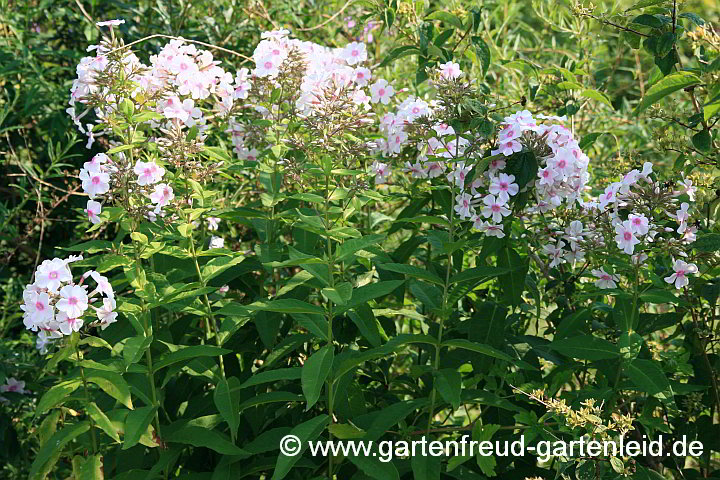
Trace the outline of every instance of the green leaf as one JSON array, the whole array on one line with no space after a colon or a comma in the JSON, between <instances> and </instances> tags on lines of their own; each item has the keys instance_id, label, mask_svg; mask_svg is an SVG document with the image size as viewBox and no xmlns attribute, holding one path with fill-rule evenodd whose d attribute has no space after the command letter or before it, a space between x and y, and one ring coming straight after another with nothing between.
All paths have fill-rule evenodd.
<instances>
[{"instance_id":1,"label":"green leaf","mask_svg":"<svg viewBox=\"0 0 720 480\"><path fill-rule=\"evenodd\" d=\"M242 403L239 408L241 412L247 408L270 403L282 403L299 402L303 401L303 396L288 392L280 391L275 391L257 395L250 398Z\"/></svg>"},{"instance_id":2,"label":"green leaf","mask_svg":"<svg viewBox=\"0 0 720 480\"><path fill-rule=\"evenodd\" d=\"M473 429L473 441L483 442L490 441L496 432L500 429L500 425L490 424L486 424L482 425L477 422ZM476 460L478 465L484 474L489 477L493 477L496 476L495 468L496 466L496 460L494 456L483 456L481 451L476 454Z\"/></svg>"},{"instance_id":3,"label":"green leaf","mask_svg":"<svg viewBox=\"0 0 720 480\"><path fill-rule=\"evenodd\" d=\"M326 287L321 290L322 294L337 305L345 305L352 295L352 285L348 282L343 282L333 287Z\"/></svg>"},{"instance_id":4,"label":"green leaf","mask_svg":"<svg viewBox=\"0 0 720 480\"><path fill-rule=\"evenodd\" d=\"M441 480L442 461L440 457L416 455L411 457L411 464L414 480Z\"/></svg>"},{"instance_id":5,"label":"green leaf","mask_svg":"<svg viewBox=\"0 0 720 480\"><path fill-rule=\"evenodd\" d=\"M385 408L376 414L370 426L367 430L367 434L364 439L366 441L376 441L384 435L389 430L400 422L417 409L425 406L428 402L426 398L407 401L399 401Z\"/></svg>"},{"instance_id":6,"label":"green leaf","mask_svg":"<svg viewBox=\"0 0 720 480\"><path fill-rule=\"evenodd\" d=\"M302 367L289 367L291 368L286 368L255 373L241 385L238 388L242 389L261 384L285 380L297 380L301 378L301 373Z\"/></svg>"},{"instance_id":7,"label":"green leaf","mask_svg":"<svg viewBox=\"0 0 720 480\"><path fill-rule=\"evenodd\" d=\"M125 450L134 446L139 442L142 435L145 434L155 414L156 408L152 406L148 406L136 409L129 412L125 420L125 426L124 441L122 449Z\"/></svg>"},{"instance_id":8,"label":"green leaf","mask_svg":"<svg viewBox=\"0 0 720 480\"><path fill-rule=\"evenodd\" d=\"M240 400L240 381L235 377L230 377L229 379L221 378L216 386L213 395L213 399L218 411L230 428L232 441L234 444L240 422L240 414L239 410Z\"/></svg>"},{"instance_id":9,"label":"green leaf","mask_svg":"<svg viewBox=\"0 0 720 480\"><path fill-rule=\"evenodd\" d=\"M65 381L51 387L41 398L37 405L35 415L38 416L46 412L46 411L63 403L71 393L75 391L82 383L82 381L78 379Z\"/></svg>"},{"instance_id":10,"label":"green leaf","mask_svg":"<svg viewBox=\"0 0 720 480\"><path fill-rule=\"evenodd\" d=\"M403 280L393 280L389 281L382 281L365 285L354 289L350 300L344 308L347 309L361 305L373 299L390 294L392 292L406 281Z\"/></svg>"},{"instance_id":11,"label":"green leaf","mask_svg":"<svg viewBox=\"0 0 720 480\"><path fill-rule=\"evenodd\" d=\"M449 278L449 283L451 284L469 281L476 281L480 280L484 282L490 279L510 272L510 269L502 267L496 267L484 265L467 269Z\"/></svg>"},{"instance_id":12,"label":"green leaf","mask_svg":"<svg viewBox=\"0 0 720 480\"><path fill-rule=\"evenodd\" d=\"M634 114L638 114L645 110L652 105L673 92L701 83L701 79L692 73L684 71L672 73L661 79L650 88L635 109Z\"/></svg>"},{"instance_id":13,"label":"green leaf","mask_svg":"<svg viewBox=\"0 0 720 480\"><path fill-rule=\"evenodd\" d=\"M656 362L643 359L636 359L626 367L626 372L631 381L644 392L652 396L662 394L661 398L665 400L669 400L673 397L669 382L665 374Z\"/></svg>"},{"instance_id":14,"label":"green leaf","mask_svg":"<svg viewBox=\"0 0 720 480\"><path fill-rule=\"evenodd\" d=\"M203 279L206 283L208 282L222 273L226 270L242 262L246 258L242 255L237 256L228 256L218 257L211 260L202 267L201 271Z\"/></svg>"},{"instance_id":15,"label":"green leaf","mask_svg":"<svg viewBox=\"0 0 720 480\"><path fill-rule=\"evenodd\" d=\"M267 300L257 301L244 307L250 310L254 310L275 312L284 313L306 313L325 314L324 308L316 305L313 305L303 301L295 299L277 299L273 300Z\"/></svg>"},{"instance_id":16,"label":"green leaf","mask_svg":"<svg viewBox=\"0 0 720 480\"><path fill-rule=\"evenodd\" d=\"M579 147L582 151L594 144L594 142L605 132L593 132L583 136L579 143Z\"/></svg>"},{"instance_id":17,"label":"green leaf","mask_svg":"<svg viewBox=\"0 0 720 480\"><path fill-rule=\"evenodd\" d=\"M335 262L341 262L351 259L356 252L365 248L378 245L387 237L384 235L367 235L359 238L347 240L337 247L335 254Z\"/></svg>"},{"instance_id":18,"label":"green leaf","mask_svg":"<svg viewBox=\"0 0 720 480\"><path fill-rule=\"evenodd\" d=\"M712 148L712 141L711 136L708 130L704 129L697 133L692 136L692 143L694 147L698 150L702 152L709 152Z\"/></svg>"},{"instance_id":19,"label":"green leaf","mask_svg":"<svg viewBox=\"0 0 720 480\"><path fill-rule=\"evenodd\" d=\"M147 337L141 336L136 336L128 339L123 348L123 358L126 366L128 366L138 362L152 342L153 338L152 336Z\"/></svg>"},{"instance_id":20,"label":"green leaf","mask_svg":"<svg viewBox=\"0 0 720 480\"><path fill-rule=\"evenodd\" d=\"M187 425L164 436L165 441L186 444L198 447L208 448L224 455L228 455L239 456L243 458L249 457L251 454L243 450L235 445L223 435L220 432L199 426Z\"/></svg>"},{"instance_id":21,"label":"green leaf","mask_svg":"<svg viewBox=\"0 0 720 480\"><path fill-rule=\"evenodd\" d=\"M680 299L676 295L671 292L667 290L659 289L652 289L646 291L639 294L639 299L649 303L658 304L670 303L673 304L680 304Z\"/></svg>"},{"instance_id":22,"label":"green leaf","mask_svg":"<svg viewBox=\"0 0 720 480\"><path fill-rule=\"evenodd\" d=\"M461 401L462 381L462 376L456 369L444 369L437 371L435 378L437 390L445 401L451 405L455 410L459 409Z\"/></svg>"},{"instance_id":23,"label":"green leaf","mask_svg":"<svg viewBox=\"0 0 720 480\"><path fill-rule=\"evenodd\" d=\"M450 13L445 11L438 10L431 13L425 17L425 20L438 20L453 26L459 29L463 30L463 24L461 20L456 16Z\"/></svg>"},{"instance_id":24,"label":"green leaf","mask_svg":"<svg viewBox=\"0 0 720 480\"><path fill-rule=\"evenodd\" d=\"M620 353L626 363L635 359L639 354L643 344L643 338L638 334L634 332L628 332L622 334L618 339L618 345Z\"/></svg>"},{"instance_id":25,"label":"green leaf","mask_svg":"<svg viewBox=\"0 0 720 480\"><path fill-rule=\"evenodd\" d=\"M497 267L506 269L510 272L499 277L499 283L502 289L504 300L514 306L519 306L522 302L522 296L525 286L525 280L529 266L527 258L523 259L514 249L507 247L500 250L497 255Z\"/></svg>"},{"instance_id":26,"label":"green leaf","mask_svg":"<svg viewBox=\"0 0 720 480\"><path fill-rule=\"evenodd\" d=\"M615 345L604 339L590 335L582 335L554 341L547 346L565 355L576 358L588 360L599 360L617 358L620 354L619 349Z\"/></svg>"},{"instance_id":27,"label":"green leaf","mask_svg":"<svg viewBox=\"0 0 720 480\"><path fill-rule=\"evenodd\" d=\"M78 471L75 480L104 480L102 457L99 453L98 455L91 455L88 457L83 459L83 462Z\"/></svg>"},{"instance_id":28,"label":"green leaf","mask_svg":"<svg viewBox=\"0 0 720 480\"><path fill-rule=\"evenodd\" d=\"M661 4L666 2L669 0L642 0L636 3L626 10L626 12L651 6Z\"/></svg>"},{"instance_id":29,"label":"green leaf","mask_svg":"<svg viewBox=\"0 0 720 480\"><path fill-rule=\"evenodd\" d=\"M87 412L94 421L96 425L100 427L105 433L118 443L120 443L120 438L117 429L113 425L109 418L105 414L94 402L90 402L86 407Z\"/></svg>"},{"instance_id":30,"label":"green leaf","mask_svg":"<svg viewBox=\"0 0 720 480\"><path fill-rule=\"evenodd\" d=\"M53 434L48 440L40 449L31 466L28 477L32 480L41 480L39 474L42 470L46 462L48 462L54 454L62 451L67 444L90 429L89 421L85 421L69 425Z\"/></svg>"},{"instance_id":31,"label":"green leaf","mask_svg":"<svg viewBox=\"0 0 720 480\"><path fill-rule=\"evenodd\" d=\"M133 409L133 406L129 388L127 383L120 374L108 371L92 369L85 369L85 374L87 382L95 384L108 394L130 409Z\"/></svg>"},{"instance_id":32,"label":"green leaf","mask_svg":"<svg viewBox=\"0 0 720 480\"><path fill-rule=\"evenodd\" d=\"M368 340L372 346L376 347L380 346L383 340L387 341L387 336L379 322L376 318L371 308L365 304L355 307L353 311L348 312L348 315L353 322L357 326L364 338Z\"/></svg>"},{"instance_id":33,"label":"green leaf","mask_svg":"<svg viewBox=\"0 0 720 480\"><path fill-rule=\"evenodd\" d=\"M414 45L409 45L403 46L391 50L389 54L387 54L379 66L379 67L383 67L389 64L395 60L409 55L422 54L422 51Z\"/></svg>"},{"instance_id":34,"label":"green leaf","mask_svg":"<svg viewBox=\"0 0 720 480\"><path fill-rule=\"evenodd\" d=\"M437 275L427 270L411 265L396 263L385 263L377 266L377 268L411 276L411 277L423 279L439 285L444 285L444 281Z\"/></svg>"},{"instance_id":35,"label":"green leaf","mask_svg":"<svg viewBox=\"0 0 720 480\"><path fill-rule=\"evenodd\" d=\"M586 89L581 92L581 96L595 100L600 102L608 106L613 110L615 110L609 98L605 94L593 89Z\"/></svg>"},{"instance_id":36,"label":"green leaf","mask_svg":"<svg viewBox=\"0 0 720 480\"><path fill-rule=\"evenodd\" d=\"M399 480L400 478L398 470L392 462L384 461L383 460L382 452L375 451L372 455L350 455L346 458L369 477L378 480Z\"/></svg>"},{"instance_id":37,"label":"green leaf","mask_svg":"<svg viewBox=\"0 0 720 480\"><path fill-rule=\"evenodd\" d=\"M344 424L335 423L330 425L328 429L329 431L335 438L343 440L344 439L360 439L365 436L366 432L354 425L348 423Z\"/></svg>"},{"instance_id":38,"label":"green leaf","mask_svg":"<svg viewBox=\"0 0 720 480\"><path fill-rule=\"evenodd\" d=\"M516 362L516 360L507 354L492 347L473 342L463 339L453 339L451 340L447 340L442 343L441 347L451 347L464 349L509 362Z\"/></svg>"},{"instance_id":39,"label":"green leaf","mask_svg":"<svg viewBox=\"0 0 720 480\"><path fill-rule=\"evenodd\" d=\"M299 439L301 447L299 452L294 456L286 456L281 453L278 457L271 480L281 480L286 477L289 472L301 457L303 452L308 448L309 442L314 440L322 433L329 422L329 417L326 415L320 415L302 423L291 430L290 434L295 436Z\"/></svg>"},{"instance_id":40,"label":"green leaf","mask_svg":"<svg viewBox=\"0 0 720 480\"><path fill-rule=\"evenodd\" d=\"M634 18L631 23L648 27L656 29L660 29L663 25L663 21L657 17L653 15L647 14L643 14Z\"/></svg>"},{"instance_id":41,"label":"green leaf","mask_svg":"<svg viewBox=\"0 0 720 480\"><path fill-rule=\"evenodd\" d=\"M110 149L105 153L108 154L108 155L125 151L130 149L134 147L134 145L132 144L124 144L126 145L121 145Z\"/></svg>"},{"instance_id":42,"label":"green leaf","mask_svg":"<svg viewBox=\"0 0 720 480\"><path fill-rule=\"evenodd\" d=\"M481 37L477 36L471 36L471 43L473 44L474 48L475 55L480 64L483 77L487 72L491 62L491 53L489 48L487 44Z\"/></svg>"},{"instance_id":43,"label":"green leaf","mask_svg":"<svg viewBox=\"0 0 720 480\"><path fill-rule=\"evenodd\" d=\"M310 409L318 400L324 383L332 369L334 354L334 349L332 345L326 345L308 358L302 368L301 380L302 390L307 402L306 411Z\"/></svg>"},{"instance_id":44,"label":"green leaf","mask_svg":"<svg viewBox=\"0 0 720 480\"><path fill-rule=\"evenodd\" d=\"M699 252L709 253L714 252L720 250L720 234L716 233L706 233L708 234L699 235L696 241L691 246Z\"/></svg>"},{"instance_id":45,"label":"green leaf","mask_svg":"<svg viewBox=\"0 0 720 480\"><path fill-rule=\"evenodd\" d=\"M198 357L214 356L223 355L231 352L232 351L211 345L195 345L182 348L178 350L169 352L160 357L158 361L154 364L153 368L155 372L172 364L192 359Z\"/></svg>"}]
</instances>

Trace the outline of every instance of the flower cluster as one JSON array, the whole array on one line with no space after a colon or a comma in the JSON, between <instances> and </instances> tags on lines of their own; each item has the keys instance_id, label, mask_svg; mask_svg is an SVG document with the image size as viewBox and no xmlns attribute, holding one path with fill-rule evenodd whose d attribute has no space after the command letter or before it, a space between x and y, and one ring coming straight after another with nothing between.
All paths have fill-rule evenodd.
<instances>
[{"instance_id":1,"label":"flower cluster","mask_svg":"<svg viewBox=\"0 0 720 480\"><path fill-rule=\"evenodd\" d=\"M467 177L474 166L480 164L480 150L474 147L487 139L467 133L457 134L454 128L438 118L442 110L441 101L427 101L410 96L399 105L395 113L387 113L382 117L380 127L385 136L378 149L386 157L399 156L407 145L414 145L418 152L414 162L405 161L405 171L415 178L431 179L445 175L449 183L460 191L456 195L454 209L460 219L472 221L475 229L492 236L504 237L503 219L511 214L510 200L522 191L533 190L538 201L528 211L546 212L566 202L571 203L579 200L589 178L588 169L589 159L580 149L571 132L565 127L555 122L563 122L565 118L538 116L539 122L527 109L505 117L497 141L497 148L491 150L491 160L484 171L477 171L472 183ZM457 63L449 62L438 66L433 75L438 89L463 91L471 85L463 80L464 74ZM522 151L534 155L538 164L537 178L531 179L520 184L508 166ZM385 183L390 173L390 165L376 161L371 168L376 184ZM420 140L416 142L408 132L421 122L430 126L428 133L420 132ZM541 120L552 120L546 124Z\"/></svg>"},{"instance_id":2,"label":"flower cluster","mask_svg":"<svg viewBox=\"0 0 720 480\"><path fill-rule=\"evenodd\" d=\"M677 207L680 197L685 196L692 201L696 189L690 180L682 180L677 189L669 188L666 183L653 179L653 165L647 161L641 168L632 169L619 180L608 185L602 193L590 199L579 199L582 207L564 212L569 221L564 229L557 224L551 226L550 235L543 242L542 252L548 257L548 266L552 268L567 262L571 264L586 259L586 253L593 251L628 255L633 266L637 267L647 260L652 250L664 255L686 257L687 245L695 241L697 228L689 223L691 215L689 202L683 202ZM688 275L697 273L697 265L679 260L673 260L673 274L665 277L665 281L681 289L688 284ZM596 286L603 289L618 287L619 277L602 267L591 270Z\"/></svg>"},{"instance_id":3,"label":"flower cluster","mask_svg":"<svg viewBox=\"0 0 720 480\"><path fill-rule=\"evenodd\" d=\"M49 343L56 339L80 330L85 322L83 318L91 306L95 313L96 319L89 325L104 328L116 321L117 314L114 310L116 306L114 291L108 279L96 271L91 270L83 274L79 282L74 282L70 267L71 263L82 260L82 256L71 256L66 259L57 258L43 261L36 270L34 283L25 287L23 294L24 304L22 305L24 326L29 330L38 332L37 347L41 352L45 352ZM88 293L89 287L83 284L88 277L96 283L96 288ZM92 302L98 302L99 306L92 306Z\"/></svg>"},{"instance_id":4,"label":"flower cluster","mask_svg":"<svg viewBox=\"0 0 720 480\"><path fill-rule=\"evenodd\" d=\"M173 187L165 183L160 183L165 173L165 169L152 161L144 162L138 160L129 172L130 166L124 167L125 163L115 163L104 152L96 155L89 161L84 163L79 175L83 190L89 197L85 211L90 222L94 224L100 223L100 214L102 210L102 204L94 199L104 196L110 192L112 183L117 183L124 188L124 182L113 182L113 179L125 174L134 178L133 187L142 194L142 198L148 198L152 205L145 209L145 214L151 221L164 214L162 209L174 199Z\"/></svg>"},{"instance_id":5,"label":"flower cluster","mask_svg":"<svg viewBox=\"0 0 720 480\"><path fill-rule=\"evenodd\" d=\"M497 140L498 146L491 153L509 157L526 149L532 151L538 162L537 178L534 182L537 206L533 208L541 212L547 212L559 206L565 201L569 203L579 200L589 179L588 167L589 159L581 150L571 131L559 123L544 124L537 121L528 110L524 110L504 118L504 123ZM538 119L559 122L565 121L564 117L537 115Z\"/></svg>"},{"instance_id":6,"label":"flower cluster","mask_svg":"<svg viewBox=\"0 0 720 480\"><path fill-rule=\"evenodd\" d=\"M321 108L328 96L328 92L332 92L331 96L348 96L356 106L367 109L370 102L382 101L392 95L392 88L382 81L377 81L370 89L372 97L365 90L373 76L371 72L366 66L368 56L365 44L361 42L351 42L343 48L332 49L311 42L288 38L289 30L277 30L261 34L263 39L257 46L253 54L255 65L252 75L257 78L267 78L272 81L280 74L285 62L293 54L301 58L304 66L300 88L300 94L294 104L301 115L312 115Z\"/></svg>"},{"instance_id":7,"label":"flower cluster","mask_svg":"<svg viewBox=\"0 0 720 480\"><path fill-rule=\"evenodd\" d=\"M87 148L91 146L97 136L107 132L97 132L98 126L84 120L90 111L94 111L97 125L105 124L110 115L120 110L122 105L131 107L130 114L136 113L140 106L147 107L158 115L144 120L149 126L166 131L196 126L201 134L207 129L207 119L200 107L207 103L207 108L223 115L230 111L236 98L243 98L247 95L248 81L240 74L235 78L222 68L209 51L200 49L180 38L171 40L158 54L150 56L150 65L145 65L127 48L119 47L113 34L111 39L105 39L98 45L89 46L88 51L95 51L95 56L83 57L77 68L77 77L73 82L67 112L81 131L88 136Z\"/></svg>"}]
</instances>

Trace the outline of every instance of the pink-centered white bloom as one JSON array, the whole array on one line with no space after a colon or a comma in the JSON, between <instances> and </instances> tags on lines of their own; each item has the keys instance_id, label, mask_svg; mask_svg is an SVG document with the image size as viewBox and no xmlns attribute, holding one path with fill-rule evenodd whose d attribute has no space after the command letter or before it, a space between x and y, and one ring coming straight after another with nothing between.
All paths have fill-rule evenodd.
<instances>
[{"instance_id":1,"label":"pink-centered white bloom","mask_svg":"<svg viewBox=\"0 0 720 480\"><path fill-rule=\"evenodd\" d=\"M371 166L371 171L375 176L375 184L382 184L386 183L387 179L390 175L391 171L388 165L381 162L375 161Z\"/></svg>"},{"instance_id":2,"label":"pink-centered white bloom","mask_svg":"<svg viewBox=\"0 0 720 480\"><path fill-rule=\"evenodd\" d=\"M551 261L549 265L551 269L552 268L560 264L565 262L565 252L564 248L565 244L562 240L558 240L556 244L548 244L544 245L542 249L545 254L547 254Z\"/></svg>"},{"instance_id":3,"label":"pink-centered white bloom","mask_svg":"<svg viewBox=\"0 0 720 480\"><path fill-rule=\"evenodd\" d=\"M65 313L70 319L80 317L88 307L88 297L84 287L77 285L66 285L60 289L60 295L61 297L56 304L56 308L60 311Z\"/></svg>"},{"instance_id":4,"label":"pink-centered white bloom","mask_svg":"<svg viewBox=\"0 0 720 480\"><path fill-rule=\"evenodd\" d=\"M100 322L100 326L102 330L106 329L109 325L116 322L118 313L114 311L116 307L116 303L115 299L111 297L112 298L103 298L103 304L101 308L94 307L97 317Z\"/></svg>"},{"instance_id":5,"label":"pink-centered white bloom","mask_svg":"<svg viewBox=\"0 0 720 480\"><path fill-rule=\"evenodd\" d=\"M364 67L356 67L353 74L353 80L357 85L362 87L368 84L368 83L372 77L371 73L369 69Z\"/></svg>"},{"instance_id":6,"label":"pink-centered white bloom","mask_svg":"<svg viewBox=\"0 0 720 480\"><path fill-rule=\"evenodd\" d=\"M100 171L89 171L84 168L80 170L79 177L82 182L83 191L92 199L96 198L97 196L108 192L110 187L110 177L108 173Z\"/></svg>"},{"instance_id":7,"label":"pink-centered white bloom","mask_svg":"<svg viewBox=\"0 0 720 480\"><path fill-rule=\"evenodd\" d=\"M547 185L549 186L553 184L558 176L558 172L549 166L547 166L538 170L538 175L539 179L538 184L541 185Z\"/></svg>"},{"instance_id":8,"label":"pink-centered white bloom","mask_svg":"<svg viewBox=\"0 0 720 480\"><path fill-rule=\"evenodd\" d=\"M154 184L161 180L165 173L165 169L157 165L154 161L148 162L137 161L137 162L134 168L134 173L138 176L137 183L142 186Z\"/></svg>"},{"instance_id":9,"label":"pink-centered white bloom","mask_svg":"<svg viewBox=\"0 0 720 480\"><path fill-rule=\"evenodd\" d=\"M635 214L630 214L628 218L629 223L632 230L636 234L644 235L648 233L650 226L648 218L642 214L637 215Z\"/></svg>"},{"instance_id":10,"label":"pink-centered white bloom","mask_svg":"<svg viewBox=\"0 0 720 480\"><path fill-rule=\"evenodd\" d=\"M692 263L687 263L681 260L675 260L673 267L674 273L663 279L669 284L675 284L676 289L680 289L690 284L687 275L698 273L698 268L696 264Z\"/></svg>"},{"instance_id":11,"label":"pink-centered white bloom","mask_svg":"<svg viewBox=\"0 0 720 480\"><path fill-rule=\"evenodd\" d=\"M690 217L690 215L688 211L690 207L690 206L687 202L683 202L680 207L680 209L676 211L675 218L676 218L678 222L683 223L688 221Z\"/></svg>"},{"instance_id":12,"label":"pink-centered white bloom","mask_svg":"<svg viewBox=\"0 0 720 480\"><path fill-rule=\"evenodd\" d=\"M351 42L344 48L341 54L341 58L345 60L348 65L355 65L366 61L368 57L367 54L367 50L365 44L361 42Z\"/></svg>"},{"instance_id":13,"label":"pink-centered white bloom","mask_svg":"<svg viewBox=\"0 0 720 480\"><path fill-rule=\"evenodd\" d=\"M45 288L51 292L56 292L62 283L71 281L72 277L71 273L67 265L67 261L57 258L50 260L44 260L37 268L35 276L35 285L40 288Z\"/></svg>"},{"instance_id":14,"label":"pink-centered white bloom","mask_svg":"<svg viewBox=\"0 0 720 480\"><path fill-rule=\"evenodd\" d=\"M157 185L156 185L154 190L149 196L152 202L160 207L167 206L174 198L173 188L166 184L162 183Z\"/></svg>"},{"instance_id":15,"label":"pink-centered white bloom","mask_svg":"<svg viewBox=\"0 0 720 480\"><path fill-rule=\"evenodd\" d=\"M481 211L482 215L486 218L492 217L493 223L501 223L503 218L509 215L511 212L506 206L507 202L491 194L485 196L483 199L484 206Z\"/></svg>"},{"instance_id":16,"label":"pink-centered white bloom","mask_svg":"<svg viewBox=\"0 0 720 480\"><path fill-rule=\"evenodd\" d=\"M687 194L690 201L695 201L695 194L697 190L697 187L693 186L693 182L689 179L684 178L677 183L682 187L678 194Z\"/></svg>"},{"instance_id":17,"label":"pink-centered white bloom","mask_svg":"<svg viewBox=\"0 0 720 480\"><path fill-rule=\"evenodd\" d=\"M87 201L87 206L85 210L89 220L92 224L96 224L101 222L101 221L98 215L100 214L102 209L102 205L98 202L91 200Z\"/></svg>"},{"instance_id":18,"label":"pink-centered white bloom","mask_svg":"<svg viewBox=\"0 0 720 480\"><path fill-rule=\"evenodd\" d=\"M470 218L472 215L472 207L471 202L472 198L471 194L463 193L456 196L456 204L454 208L455 212L463 219Z\"/></svg>"},{"instance_id":19,"label":"pink-centered white bloom","mask_svg":"<svg viewBox=\"0 0 720 480\"><path fill-rule=\"evenodd\" d=\"M616 276L605 272L604 267L599 268L601 269L593 269L591 273L598 279L593 283L599 288L604 289L613 288L617 288L617 283L615 282L620 280Z\"/></svg>"},{"instance_id":20,"label":"pink-centered white bloom","mask_svg":"<svg viewBox=\"0 0 720 480\"><path fill-rule=\"evenodd\" d=\"M464 188L467 174L469 173L472 168L471 166L465 166L465 161L460 161L455 164L454 170L447 175L447 178L450 183L454 183L456 187Z\"/></svg>"},{"instance_id":21,"label":"pink-centered white bloom","mask_svg":"<svg viewBox=\"0 0 720 480\"><path fill-rule=\"evenodd\" d=\"M615 238L618 248L622 249L627 255L633 255L635 246L640 242L635 235L635 232L629 220L623 222L615 225L616 234Z\"/></svg>"},{"instance_id":22,"label":"pink-centered white bloom","mask_svg":"<svg viewBox=\"0 0 720 480\"><path fill-rule=\"evenodd\" d=\"M438 66L439 71L442 77L448 80L453 80L460 77L463 73L458 64L451 61Z\"/></svg>"},{"instance_id":23,"label":"pink-centered white bloom","mask_svg":"<svg viewBox=\"0 0 720 480\"><path fill-rule=\"evenodd\" d=\"M473 223L473 228L482 232L489 236L493 236L499 238L504 238L505 236L504 230L502 225L493 224L487 221L482 220L482 216L474 215L471 219Z\"/></svg>"},{"instance_id":24,"label":"pink-centered white bloom","mask_svg":"<svg viewBox=\"0 0 720 480\"><path fill-rule=\"evenodd\" d=\"M515 176L502 173L497 176L491 178L491 182L489 188L490 193L497 196L500 199L508 203L510 196L516 195L519 190L517 183L514 184Z\"/></svg>"},{"instance_id":25,"label":"pink-centered white bloom","mask_svg":"<svg viewBox=\"0 0 720 480\"><path fill-rule=\"evenodd\" d=\"M54 309L50 304L50 299L48 294L43 292L28 292L24 299L25 301L21 308L24 312L24 324L26 328L31 330L36 331L41 327L54 319Z\"/></svg>"},{"instance_id":26,"label":"pink-centered white bloom","mask_svg":"<svg viewBox=\"0 0 720 480\"><path fill-rule=\"evenodd\" d=\"M97 293L103 294L110 298L114 298L114 291L110 282L108 278L95 271L90 271L85 275L88 275L96 282L97 286L95 290L91 292L91 296Z\"/></svg>"},{"instance_id":27,"label":"pink-centered white bloom","mask_svg":"<svg viewBox=\"0 0 720 480\"><path fill-rule=\"evenodd\" d=\"M57 314L56 320L58 324L60 332L64 335L70 335L74 332L78 332L85 322L79 316L70 316L65 312L62 311Z\"/></svg>"},{"instance_id":28,"label":"pink-centered white bloom","mask_svg":"<svg viewBox=\"0 0 720 480\"><path fill-rule=\"evenodd\" d=\"M370 86L371 98L371 103L377 103L379 102L386 106L389 103L390 99L395 93L395 91L391 84L390 86L387 81L383 79L379 79L374 83Z\"/></svg>"}]
</instances>

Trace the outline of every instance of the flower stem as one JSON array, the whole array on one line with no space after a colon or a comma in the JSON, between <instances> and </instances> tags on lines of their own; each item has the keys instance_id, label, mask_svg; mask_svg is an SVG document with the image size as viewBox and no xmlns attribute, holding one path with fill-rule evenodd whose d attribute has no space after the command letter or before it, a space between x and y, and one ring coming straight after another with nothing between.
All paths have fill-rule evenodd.
<instances>
[{"instance_id":1,"label":"flower stem","mask_svg":"<svg viewBox=\"0 0 720 480\"><path fill-rule=\"evenodd\" d=\"M444 323L448 315L446 311L448 298L449 280L452 269L452 252L448 252L447 257L447 263L445 279L443 290L442 312L439 321L439 325L437 343L435 347L435 354L433 364L433 376L437 373L440 362L440 353L444 330ZM437 392L435 383L435 377L433 377L432 390L430 396L430 405L428 413L428 419L426 432L426 436L430 434L434 414ZM451 188L451 202L449 218L449 236L448 243L452 243L454 238L454 213L455 185L453 184Z\"/></svg>"},{"instance_id":2,"label":"flower stem","mask_svg":"<svg viewBox=\"0 0 720 480\"><path fill-rule=\"evenodd\" d=\"M97 454L97 443L95 429L95 425L94 421L90 415L88 414L89 419L91 427L91 432L92 450L94 455ZM85 394L86 405L89 405L90 401L89 391L83 365L79 365ZM80 363L81 355L79 349L75 341L75 349L78 360ZM71 340L74 341L75 339Z\"/></svg>"}]
</instances>

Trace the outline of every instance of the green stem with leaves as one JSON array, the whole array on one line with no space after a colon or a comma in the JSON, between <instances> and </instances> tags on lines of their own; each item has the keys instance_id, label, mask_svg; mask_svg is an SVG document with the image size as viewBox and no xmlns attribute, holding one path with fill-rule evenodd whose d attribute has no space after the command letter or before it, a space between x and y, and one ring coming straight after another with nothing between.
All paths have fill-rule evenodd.
<instances>
[{"instance_id":1,"label":"green stem with leaves","mask_svg":"<svg viewBox=\"0 0 720 480\"><path fill-rule=\"evenodd\" d=\"M330 199L330 184L329 172L327 172L325 179L324 221L326 230L325 234L326 238L327 259L330 288L334 288L335 284L334 277L335 261L331 243L329 231L331 226L329 221ZM327 407L329 419L328 434L329 442L333 438L330 427L333 425L333 408L334 404L333 391L333 380L331 374L326 381L327 399ZM328 298L327 309L327 320L328 324L327 343L330 348L334 348L333 343L333 330L332 328L334 315L333 308L333 302ZM328 478L332 480L333 476L333 456L329 454L328 461Z\"/></svg>"},{"instance_id":2,"label":"green stem with leaves","mask_svg":"<svg viewBox=\"0 0 720 480\"><path fill-rule=\"evenodd\" d=\"M202 293L203 301L206 308L208 317L206 322L206 327L209 335L211 330L215 340L216 345L220 348L221 344L218 333L216 321L207 293ZM192 235L188 239L190 251L192 256L200 284L203 290L207 285L199 265L198 258ZM224 363L222 355L219 355L219 362L221 375L224 380L225 378L225 374ZM209 324L209 329L207 326Z\"/></svg>"},{"instance_id":3,"label":"green stem with leaves","mask_svg":"<svg viewBox=\"0 0 720 480\"><path fill-rule=\"evenodd\" d=\"M443 337L445 320L448 316L447 309L447 305L449 289L449 281L452 270L452 250L447 253L447 265L443 290L442 311L439 319L437 343L435 347L435 354L433 362L433 382L430 397L426 435L429 435L432 425L437 395L436 382L436 375L439 368L441 347ZM451 197L449 219L449 231L448 244L452 244L454 240L454 222L455 218L454 213L455 185L451 185Z\"/></svg>"},{"instance_id":4,"label":"green stem with leaves","mask_svg":"<svg viewBox=\"0 0 720 480\"><path fill-rule=\"evenodd\" d=\"M98 453L96 435L95 429L96 429L95 423L91 416L88 413L88 416L91 428L91 434L92 450L94 455ZM88 385L83 365L79 365L85 395L85 399L86 405L89 405L91 401L89 393ZM79 349L77 345L77 338L73 338L71 341L75 344L75 349L78 361L78 364L81 360L81 354Z\"/></svg>"}]
</instances>

